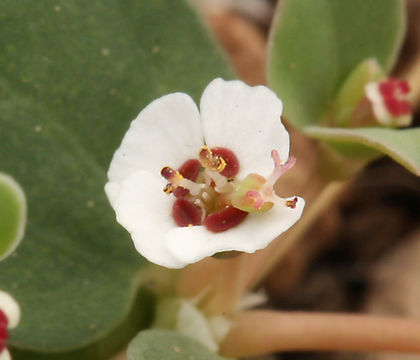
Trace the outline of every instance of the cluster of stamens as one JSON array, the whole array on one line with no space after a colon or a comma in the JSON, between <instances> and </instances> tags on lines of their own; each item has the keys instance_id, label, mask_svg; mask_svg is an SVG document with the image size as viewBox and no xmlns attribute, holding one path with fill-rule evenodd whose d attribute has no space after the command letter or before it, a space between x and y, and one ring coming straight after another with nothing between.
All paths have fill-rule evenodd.
<instances>
[{"instance_id":1,"label":"cluster of stamens","mask_svg":"<svg viewBox=\"0 0 420 360\"><path fill-rule=\"evenodd\" d=\"M166 165L161 171L161 175L169 182L163 189L166 194L173 194L176 198L172 211L173 218L179 227L202 225L206 226L210 231L217 232L225 231L241 223L250 212L267 211L276 203L282 200L274 194L273 187L278 178L295 164L295 158L290 158L286 163L282 164L277 151L273 150L271 155L274 162L274 171L267 179L257 174L249 174L242 182L234 178L239 173L239 162L235 154L227 148L217 147L210 149L205 146L200 149L197 159L188 159L177 171ZM283 202L285 206L292 208L296 207L297 198Z\"/></svg>"}]
</instances>

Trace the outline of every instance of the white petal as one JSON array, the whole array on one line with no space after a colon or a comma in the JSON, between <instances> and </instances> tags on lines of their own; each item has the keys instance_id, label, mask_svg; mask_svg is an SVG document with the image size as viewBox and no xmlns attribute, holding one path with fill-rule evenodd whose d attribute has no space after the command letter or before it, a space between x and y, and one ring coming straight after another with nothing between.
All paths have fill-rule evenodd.
<instances>
[{"instance_id":1,"label":"white petal","mask_svg":"<svg viewBox=\"0 0 420 360\"><path fill-rule=\"evenodd\" d=\"M219 146L228 148L234 152L239 159L240 165L239 179L243 178L250 173L257 173L266 177L273 171L273 163L270 155L272 150L276 149L279 153L281 160L286 161L289 155L289 136L282 123L280 118L282 111L282 103L272 91L263 86L250 87L240 81L225 81L221 79L216 79L209 84L202 95L200 106L204 135L206 143L209 147Z\"/></svg>"},{"instance_id":2,"label":"white petal","mask_svg":"<svg viewBox=\"0 0 420 360\"><path fill-rule=\"evenodd\" d=\"M197 155L203 143L199 112L196 105L190 97L183 93L174 93L162 97L154 101L143 110L131 124L129 129L126 133L119 148L115 153L111 162L108 174L109 181L114 184L111 192L108 185L107 193L112 203L118 195L120 183L139 170L145 170L157 175L164 166L179 167L187 160Z\"/></svg>"},{"instance_id":3,"label":"white petal","mask_svg":"<svg viewBox=\"0 0 420 360\"><path fill-rule=\"evenodd\" d=\"M212 332L214 338L218 344L222 343L232 328L234 324L230 319L223 315L215 315L217 316L212 316L208 318L208 322L210 329Z\"/></svg>"},{"instance_id":4,"label":"white petal","mask_svg":"<svg viewBox=\"0 0 420 360\"><path fill-rule=\"evenodd\" d=\"M6 316L8 320L8 328L15 328L18 324L20 320L21 313L20 308L18 304L14 298L9 294L6 292L0 290L0 310L2 310Z\"/></svg>"},{"instance_id":5,"label":"white petal","mask_svg":"<svg viewBox=\"0 0 420 360\"><path fill-rule=\"evenodd\" d=\"M4 349L0 354L0 360L11 360L11 357L9 351L6 349Z\"/></svg>"},{"instance_id":6,"label":"white petal","mask_svg":"<svg viewBox=\"0 0 420 360\"><path fill-rule=\"evenodd\" d=\"M384 126L391 126L392 124L393 118L387 109L382 95L379 90L379 83L375 82L371 82L366 84L365 88L366 96L372 103L373 109L374 114L377 121Z\"/></svg>"},{"instance_id":7,"label":"white petal","mask_svg":"<svg viewBox=\"0 0 420 360\"><path fill-rule=\"evenodd\" d=\"M250 213L241 224L224 232L214 233L207 230L204 226L184 227L180 227L170 230L167 236L168 248L171 253L182 262L189 263L193 263L219 252L235 250L252 253L267 246L273 240L279 235L289 229L301 216L305 203L303 199L299 198L295 210L283 205L277 204L270 210L264 213Z\"/></svg>"},{"instance_id":8,"label":"white petal","mask_svg":"<svg viewBox=\"0 0 420 360\"><path fill-rule=\"evenodd\" d=\"M172 217L172 206L175 198L164 193L163 189L166 183L163 178L153 175L146 171L138 171L122 182L119 194L114 203L114 209L116 213L117 220L131 235L137 251L153 263L171 268L180 268L187 264L173 257L166 247L165 237L167 232L172 229L177 227Z\"/></svg>"}]
</instances>

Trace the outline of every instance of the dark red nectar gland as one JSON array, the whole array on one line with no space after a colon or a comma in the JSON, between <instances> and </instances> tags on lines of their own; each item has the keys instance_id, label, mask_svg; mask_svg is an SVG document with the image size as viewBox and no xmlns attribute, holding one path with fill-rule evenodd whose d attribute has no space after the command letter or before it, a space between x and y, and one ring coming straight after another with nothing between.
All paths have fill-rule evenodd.
<instances>
[{"instance_id":1,"label":"dark red nectar gland","mask_svg":"<svg viewBox=\"0 0 420 360\"><path fill-rule=\"evenodd\" d=\"M228 178L233 178L238 174L239 170L239 162L235 154L230 150L226 148L220 147L216 147L211 149L212 154L217 157L222 158L226 164L224 168L220 173L222 175Z\"/></svg>"},{"instance_id":2,"label":"dark red nectar gland","mask_svg":"<svg viewBox=\"0 0 420 360\"><path fill-rule=\"evenodd\" d=\"M215 232L223 232L230 229L239 224L243 221L248 214L247 212L240 210L229 205L225 208L215 213L211 214L204 219L204 224L210 231Z\"/></svg>"},{"instance_id":3,"label":"dark red nectar gland","mask_svg":"<svg viewBox=\"0 0 420 360\"><path fill-rule=\"evenodd\" d=\"M6 341L8 338L7 325L8 327L8 320L6 316L2 310L0 310L0 354L4 349L6 345Z\"/></svg>"},{"instance_id":4,"label":"dark red nectar gland","mask_svg":"<svg viewBox=\"0 0 420 360\"><path fill-rule=\"evenodd\" d=\"M196 159L190 159L185 162L178 170L179 172L183 177L195 182L197 179L201 169L201 165L199 161Z\"/></svg>"},{"instance_id":5,"label":"dark red nectar gland","mask_svg":"<svg viewBox=\"0 0 420 360\"><path fill-rule=\"evenodd\" d=\"M172 213L174 219L177 225L181 227L201 225L202 220L201 217L201 212L199 208L195 205L189 201L183 198L178 198L175 202L173 206Z\"/></svg>"}]
</instances>

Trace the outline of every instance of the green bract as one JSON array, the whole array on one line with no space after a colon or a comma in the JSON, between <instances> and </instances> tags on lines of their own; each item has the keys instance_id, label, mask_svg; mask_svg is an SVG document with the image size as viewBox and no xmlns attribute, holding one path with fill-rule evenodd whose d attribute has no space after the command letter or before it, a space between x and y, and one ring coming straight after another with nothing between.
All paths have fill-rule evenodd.
<instances>
[{"instance_id":1,"label":"green bract","mask_svg":"<svg viewBox=\"0 0 420 360\"><path fill-rule=\"evenodd\" d=\"M27 232L17 256L10 257L0 264L0 288L11 293L22 307L22 320L18 328L11 333L10 343L15 359L104 359L127 343L141 328L148 324L153 313L149 295L140 289L142 282L139 272L145 262L133 248L130 237L117 223L103 190L110 160L130 122L144 106L153 99L170 92L186 91L198 99L204 86L216 76L230 77L230 71L194 14L183 1L143 0L111 1L107 0L23 1L4 0L0 4L1 51L0 58L0 152L2 170L14 175L24 188L30 205Z\"/></svg>"},{"instance_id":2,"label":"green bract","mask_svg":"<svg viewBox=\"0 0 420 360\"><path fill-rule=\"evenodd\" d=\"M26 221L26 202L24 193L21 188L10 176L0 173L0 262L4 259L16 249L23 237Z\"/></svg>"}]
</instances>

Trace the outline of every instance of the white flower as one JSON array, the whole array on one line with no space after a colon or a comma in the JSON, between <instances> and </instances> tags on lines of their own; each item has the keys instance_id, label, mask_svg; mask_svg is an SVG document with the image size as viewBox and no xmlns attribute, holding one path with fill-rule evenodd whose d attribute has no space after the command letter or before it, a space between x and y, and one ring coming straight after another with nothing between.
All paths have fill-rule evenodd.
<instances>
[{"instance_id":1,"label":"white flower","mask_svg":"<svg viewBox=\"0 0 420 360\"><path fill-rule=\"evenodd\" d=\"M0 290L0 360L11 360L10 354L6 347L6 341L8 337L7 329L11 329L16 327L20 320L20 307L10 294Z\"/></svg>"},{"instance_id":2,"label":"white flower","mask_svg":"<svg viewBox=\"0 0 420 360\"><path fill-rule=\"evenodd\" d=\"M290 227L300 218L304 205L304 200L296 197L283 199L274 194L272 187L279 176L293 165L293 158L289 159L289 136L281 122L282 103L271 90L262 86L250 87L240 81L225 81L217 79L209 84L202 95L199 112L193 100L184 93L169 94L154 101L145 108L132 123L111 162L105 191L116 213L117 221L130 232L137 250L150 261L171 268L179 268L219 252L235 250L251 253L268 245L271 241Z\"/></svg>"}]
</instances>

